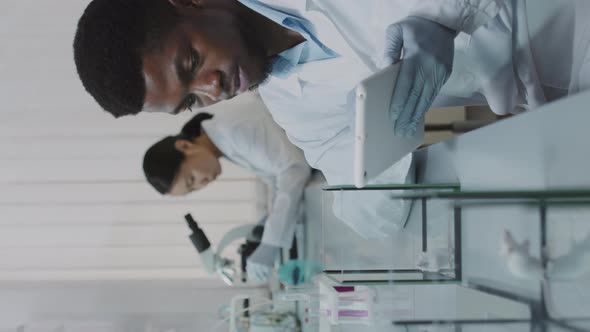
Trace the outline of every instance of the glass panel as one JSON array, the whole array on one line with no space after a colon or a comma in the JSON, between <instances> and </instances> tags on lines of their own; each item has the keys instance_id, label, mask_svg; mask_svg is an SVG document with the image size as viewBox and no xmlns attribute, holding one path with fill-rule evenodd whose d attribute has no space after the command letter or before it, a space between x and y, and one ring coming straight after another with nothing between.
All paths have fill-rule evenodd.
<instances>
[{"instance_id":1,"label":"glass panel","mask_svg":"<svg viewBox=\"0 0 590 332\"><path fill-rule=\"evenodd\" d=\"M549 282L547 289L547 300L553 317L561 319L566 318L585 318L590 319L590 274L590 206L578 205L568 205L560 204L555 206L549 205L547 209L547 256L548 260L547 275Z\"/></svg>"},{"instance_id":2,"label":"glass panel","mask_svg":"<svg viewBox=\"0 0 590 332\"><path fill-rule=\"evenodd\" d=\"M566 320L562 321L562 325L563 323L569 327L573 327L578 329L578 331L590 331L590 319L569 319L571 320ZM561 332L562 331L572 331L572 329L570 328L562 328Z\"/></svg>"},{"instance_id":3,"label":"glass panel","mask_svg":"<svg viewBox=\"0 0 590 332\"><path fill-rule=\"evenodd\" d=\"M382 190L447 190L451 189L453 190L457 190L460 188L459 184L455 183L422 184L420 183L409 183L407 184L373 184L367 185L362 188L358 188L354 186L350 185L328 186L323 189L326 191L359 191Z\"/></svg>"},{"instance_id":4,"label":"glass panel","mask_svg":"<svg viewBox=\"0 0 590 332\"><path fill-rule=\"evenodd\" d=\"M374 271L370 273L364 272L350 273L328 272L325 274L337 282L344 285L352 284L353 285L361 285L366 284L370 285L379 284L385 284L399 282L414 282L418 283L427 282L439 283L446 282L457 282L454 278L454 274L449 270L439 273L425 273L408 270L409 271L392 272L394 271ZM444 273L448 273L450 275L445 275Z\"/></svg>"},{"instance_id":5,"label":"glass panel","mask_svg":"<svg viewBox=\"0 0 590 332\"><path fill-rule=\"evenodd\" d=\"M321 301L320 308L320 320L324 320L326 325L346 326L352 324L379 327L390 327L395 325L414 324L421 321L454 322L465 321L469 322L486 321L494 322L517 321L526 321L531 320L529 306L519 302L458 285L446 284L426 284L420 285L412 284L368 286L355 286L350 289L342 289L338 291L332 287L337 284L325 276L318 281ZM359 314L351 315L352 311Z\"/></svg>"},{"instance_id":6,"label":"glass panel","mask_svg":"<svg viewBox=\"0 0 590 332\"><path fill-rule=\"evenodd\" d=\"M542 272L539 272L534 263L538 261L541 251L539 217L537 210L521 205L466 205L461 207L462 214L463 280L468 283L479 284L520 296L539 300Z\"/></svg>"},{"instance_id":7,"label":"glass panel","mask_svg":"<svg viewBox=\"0 0 590 332\"><path fill-rule=\"evenodd\" d=\"M454 332L458 331L465 332L521 332L531 332L531 322L507 322L505 323L501 322L495 323L491 322L485 323L466 323L459 323L441 324L437 323L431 324L409 325L405 325L405 331L412 332L434 331L441 332Z\"/></svg>"},{"instance_id":8,"label":"glass panel","mask_svg":"<svg viewBox=\"0 0 590 332\"><path fill-rule=\"evenodd\" d=\"M391 190L357 190L325 191L323 196L322 247L321 258L324 269L333 273L348 274L340 280L365 280L389 282L393 280L444 280L455 277L454 268L455 209L448 200L422 198L418 199L398 198L399 195L424 195L424 190ZM421 271L433 273L417 278L405 273L420 273ZM349 274L374 274L365 277ZM447 187L448 192L455 189ZM442 277L438 272L445 272Z\"/></svg>"},{"instance_id":9,"label":"glass panel","mask_svg":"<svg viewBox=\"0 0 590 332\"><path fill-rule=\"evenodd\" d=\"M352 187L328 187L323 198L321 258L325 268L324 276L335 285L370 287L377 295L374 310L381 323L418 331L436 321L446 323L435 328L482 331L512 331L538 329L548 331L581 331L590 329L590 204L590 190L514 191L461 191L453 186L380 185L358 190ZM404 207L410 213L404 216ZM436 266L434 274L428 271ZM445 258L436 260L437 255Z\"/></svg>"}]
</instances>

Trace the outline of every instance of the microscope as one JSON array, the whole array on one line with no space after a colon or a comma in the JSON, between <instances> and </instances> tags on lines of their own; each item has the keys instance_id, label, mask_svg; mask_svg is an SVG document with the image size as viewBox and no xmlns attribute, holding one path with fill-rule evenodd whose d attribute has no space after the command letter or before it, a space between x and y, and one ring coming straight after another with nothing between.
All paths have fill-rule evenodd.
<instances>
[{"instance_id":1,"label":"microscope","mask_svg":"<svg viewBox=\"0 0 590 332\"><path fill-rule=\"evenodd\" d=\"M237 273L234 260L222 257L223 250L233 242L240 239L246 239L245 243L241 245L239 251L241 263L240 265L241 275L241 281L246 283L246 259L251 255L261 242L264 226L260 225L244 225L235 227L225 234L217 246L216 251L213 247L204 232L199 226L191 214L186 214L185 219L192 233L189 237L192 243L199 255L204 267L208 273L218 275L227 285L233 285Z\"/></svg>"}]
</instances>

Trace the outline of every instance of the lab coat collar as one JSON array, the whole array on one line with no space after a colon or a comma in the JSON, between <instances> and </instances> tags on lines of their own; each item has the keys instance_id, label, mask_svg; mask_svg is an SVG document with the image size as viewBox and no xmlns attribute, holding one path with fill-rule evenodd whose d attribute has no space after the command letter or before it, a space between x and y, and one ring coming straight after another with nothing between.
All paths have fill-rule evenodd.
<instances>
[{"instance_id":1,"label":"lab coat collar","mask_svg":"<svg viewBox=\"0 0 590 332\"><path fill-rule=\"evenodd\" d=\"M313 0L307 0L306 8L307 10L305 14L306 19L312 22L315 28L315 34L322 43L335 52L344 57L353 59L363 65L375 72L375 66L370 63L368 63L360 56L346 39L330 18L321 7L319 3Z\"/></svg>"},{"instance_id":2,"label":"lab coat collar","mask_svg":"<svg viewBox=\"0 0 590 332\"><path fill-rule=\"evenodd\" d=\"M329 15L324 14L324 10L321 7L321 3L314 0L242 0L243 4L249 7L258 6L267 6L293 16L305 18L307 21L311 22L314 28L314 33L323 44L335 52L342 56L355 58L363 63L365 63L354 50L348 42L344 39L339 31L329 18Z\"/></svg>"},{"instance_id":3,"label":"lab coat collar","mask_svg":"<svg viewBox=\"0 0 590 332\"><path fill-rule=\"evenodd\" d=\"M267 84L286 92L290 93L293 97L300 98L302 95L302 86L299 80L297 73L297 67L292 74L285 77L271 76L268 81Z\"/></svg>"},{"instance_id":4,"label":"lab coat collar","mask_svg":"<svg viewBox=\"0 0 590 332\"><path fill-rule=\"evenodd\" d=\"M296 98L302 98L304 85L309 84L329 86L331 89L337 88L347 90L353 89L361 78L371 74L367 67L362 65L353 59L342 57L333 58L306 63L295 67L291 75L284 77L271 76L268 83L269 84L287 93ZM344 73L341 68L349 68ZM347 101L343 100L339 102L345 103Z\"/></svg>"},{"instance_id":5,"label":"lab coat collar","mask_svg":"<svg viewBox=\"0 0 590 332\"><path fill-rule=\"evenodd\" d=\"M288 14L295 16L302 16L306 12L308 7L307 0L264 0L262 1L256 0L253 1L259 2L274 8Z\"/></svg>"},{"instance_id":6,"label":"lab coat collar","mask_svg":"<svg viewBox=\"0 0 590 332\"><path fill-rule=\"evenodd\" d=\"M363 72L363 74L368 75L373 71L342 36L340 32L321 8L314 0L263 0L261 3L295 16L303 17L314 25L314 32L320 41L329 48L340 55L340 57L306 63L301 65L297 65L292 74L282 78L274 76L270 78L269 84L280 87L283 91L287 91L299 99L302 95L302 84L307 81L316 83L319 82L328 82L334 85L350 86L352 84L351 79L358 77L359 71ZM341 70L344 61L351 61L356 69L351 72L343 73Z\"/></svg>"},{"instance_id":7,"label":"lab coat collar","mask_svg":"<svg viewBox=\"0 0 590 332\"><path fill-rule=\"evenodd\" d=\"M337 28L332 22L312 0L308 0L307 3L305 17L314 25L316 37L329 48L340 55L339 57L318 61L311 62L298 66L297 74L298 82L307 81L316 82L326 82L333 86L349 87L353 82L350 80L357 80L358 75L368 76L372 71L344 38ZM348 63L350 70L342 73L343 63Z\"/></svg>"}]
</instances>

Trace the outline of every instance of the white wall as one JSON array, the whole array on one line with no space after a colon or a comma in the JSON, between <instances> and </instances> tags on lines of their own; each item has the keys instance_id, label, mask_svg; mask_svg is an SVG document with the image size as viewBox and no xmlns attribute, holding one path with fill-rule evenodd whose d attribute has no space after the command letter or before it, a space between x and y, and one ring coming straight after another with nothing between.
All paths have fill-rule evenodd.
<instances>
[{"instance_id":1,"label":"white wall","mask_svg":"<svg viewBox=\"0 0 590 332\"><path fill-rule=\"evenodd\" d=\"M8 0L0 2L0 38L3 44L0 54L0 281L29 280L177 279L205 277L196 256L186 237L188 233L181 216L191 211L215 242L229 228L239 224L256 221L266 203L259 197L260 187L251 174L224 163L224 172L219 181L205 190L184 199L173 200L162 197L145 183L141 169L141 159L146 148L161 136L176 133L191 114L176 117L150 114L116 120L100 109L83 89L75 72L71 47L76 23L88 1L75 0L25 1Z\"/></svg>"},{"instance_id":2,"label":"white wall","mask_svg":"<svg viewBox=\"0 0 590 332\"><path fill-rule=\"evenodd\" d=\"M46 326L36 331L102 330L96 326L112 326L102 331L160 331L148 326L154 322L166 321L206 331L215 320L217 308L243 289L229 289L219 281L206 275L187 237L189 233L182 217L190 211L215 243L229 228L248 222L255 222L265 208L266 200L259 184L250 173L223 162L224 172L219 181L203 191L183 199L168 199L159 195L145 182L141 168L142 157L146 148L162 136L176 133L192 114L174 116L151 114L117 120L101 110L83 89L77 77L72 56L72 42L76 23L88 1L72 0L2 0L0 4L0 180L0 331L15 331L20 324L26 324L20 331L35 331L33 327ZM85 324L93 328L76 328ZM129 324L142 327L128 329Z\"/></svg>"},{"instance_id":3,"label":"white wall","mask_svg":"<svg viewBox=\"0 0 590 332\"><path fill-rule=\"evenodd\" d=\"M58 327L63 326L65 331L143 332L178 331L210 331L220 318L219 312L221 308L229 303L231 298L237 294L248 294L253 297L253 304L256 297L267 296L265 289L261 288L227 287L219 280L202 281L98 282L57 282L40 284L20 283L5 284L0 290L0 331L20 331L35 331L40 332L59 331Z\"/></svg>"},{"instance_id":4,"label":"white wall","mask_svg":"<svg viewBox=\"0 0 590 332\"><path fill-rule=\"evenodd\" d=\"M41 136L29 131L0 136L0 274L0 280L91 279L133 279L188 278L204 276L198 265L198 259L187 238L188 232L182 217L187 212L192 212L215 243L230 228L246 222L255 222L265 207L264 195L260 195L262 187L251 174L226 163L220 180L202 191L181 199L172 199L161 196L145 182L141 169L141 159L146 147L165 133L158 126L178 128L184 119L152 117L143 117L134 123L128 122L130 132L137 133L137 137L130 135L67 133L69 128L65 123L45 122L48 127L61 129L61 133L49 133ZM15 128L28 128L24 114L6 118L2 125L9 123ZM98 129L92 124L100 121L86 122L82 118L76 122L77 128ZM159 131L163 134L151 134L150 130ZM106 118L104 124L116 121Z\"/></svg>"},{"instance_id":5,"label":"white wall","mask_svg":"<svg viewBox=\"0 0 590 332\"><path fill-rule=\"evenodd\" d=\"M0 281L93 280L159 280L207 278L199 266L198 257L187 238L188 232L182 217L188 211L204 226L213 242L233 226L257 220L266 204L260 186L251 174L226 163L220 180L203 191L183 199L169 199L162 197L146 184L141 168L142 157L146 148L162 136L176 133L192 114L187 114L175 117L161 114L150 114L116 120L101 110L83 89L75 72L71 46L77 20L88 2L77 0L6 0L0 2L0 131Z\"/></svg>"}]
</instances>

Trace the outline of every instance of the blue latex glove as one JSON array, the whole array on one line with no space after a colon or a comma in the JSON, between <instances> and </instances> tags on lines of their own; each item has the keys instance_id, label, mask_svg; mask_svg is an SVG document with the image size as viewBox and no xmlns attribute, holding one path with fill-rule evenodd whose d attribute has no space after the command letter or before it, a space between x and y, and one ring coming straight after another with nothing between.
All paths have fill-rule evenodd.
<instances>
[{"instance_id":1,"label":"blue latex glove","mask_svg":"<svg viewBox=\"0 0 590 332\"><path fill-rule=\"evenodd\" d=\"M320 264L316 262L308 260L290 260L279 267L278 276L279 276L279 280L288 285L297 285L304 284L312 282L312 278L322 272L322 268Z\"/></svg>"},{"instance_id":2,"label":"blue latex glove","mask_svg":"<svg viewBox=\"0 0 590 332\"><path fill-rule=\"evenodd\" d=\"M248 257L246 267L248 280L256 282L264 282L269 280L272 274L275 261L280 252L280 248L270 245L260 244L256 250Z\"/></svg>"},{"instance_id":3,"label":"blue latex glove","mask_svg":"<svg viewBox=\"0 0 590 332\"><path fill-rule=\"evenodd\" d=\"M390 115L396 135L407 136L415 135L417 124L423 118L451 73L454 54L454 40L457 34L455 31L435 22L419 17L409 17L388 27L386 33L385 65L390 65L402 59L402 48L403 50L403 60L393 94L390 110Z\"/></svg>"}]
</instances>

